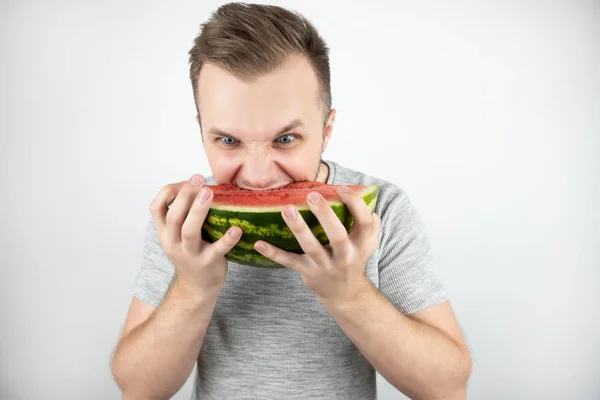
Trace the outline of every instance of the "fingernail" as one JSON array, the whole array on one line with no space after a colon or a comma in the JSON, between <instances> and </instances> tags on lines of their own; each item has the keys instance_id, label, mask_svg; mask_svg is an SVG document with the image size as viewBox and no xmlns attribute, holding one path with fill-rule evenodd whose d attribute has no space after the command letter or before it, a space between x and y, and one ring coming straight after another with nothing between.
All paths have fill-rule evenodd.
<instances>
[{"instance_id":1,"label":"fingernail","mask_svg":"<svg viewBox=\"0 0 600 400\"><path fill-rule=\"evenodd\" d=\"M201 175L195 174L197 175L192 176L190 182L192 185L199 186L202 182L203 184L204 179Z\"/></svg>"},{"instance_id":2,"label":"fingernail","mask_svg":"<svg viewBox=\"0 0 600 400\"><path fill-rule=\"evenodd\" d=\"M292 220L294 220L295 219L297 214L295 208L296 207L290 206L285 211L285 213L286 217Z\"/></svg>"},{"instance_id":3,"label":"fingernail","mask_svg":"<svg viewBox=\"0 0 600 400\"><path fill-rule=\"evenodd\" d=\"M261 241L260 243L256 243L255 246L255 247L258 251L262 252L266 251L266 247Z\"/></svg>"},{"instance_id":4,"label":"fingernail","mask_svg":"<svg viewBox=\"0 0 600 400\"><path fill-rule=\"evenodd\" d=\"M238 229L231 229L229 232L229 233L232 237L237 238L239 235L240 237L240 230Z\"/></svg>"},{"instance_id":5,"label":"fingernail","mask_svg":"<svg viewBox=\"0 0 600 400\"><path fill-rule=\"evenodd\" d=\"M208 189L202 189L199 194L199 200L203 203L205 203L208 199L210 195L210 193Z\"/></svg>"},{"instance_id":6,"label":"fingernail","mask_svg":"<svg viewBox=\"0 0 600 400\"><path fill-rule=\"evenodd\" d=\"M350 191L349 190L349 188L347 186L343 185L341 185L340 187L339 185L338 191L342 193Z\"/></svg>"},{"instance_id":7,"label":"fingernail","mask_svg":"<svg viewBox=\"0 0 600 400\"><path fill-rule=\"evenodd\" d=\"M310 192L308 196L308 200L313 204L317 202L321 199L321 195L320 194L315 192Z\"/></svg>"}]
</instances>

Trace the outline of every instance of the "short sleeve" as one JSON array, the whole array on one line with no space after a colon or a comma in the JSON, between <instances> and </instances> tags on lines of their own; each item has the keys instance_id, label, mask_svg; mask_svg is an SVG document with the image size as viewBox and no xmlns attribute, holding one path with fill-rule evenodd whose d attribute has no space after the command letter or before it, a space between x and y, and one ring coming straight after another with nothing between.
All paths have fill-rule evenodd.
<instances>
[{"instance_id":1,"label":"short sleeve","mask_svg":"<svg viewBox=\"0 0 600 400\"><path fill-rule=\"evenodd\" d=\"M133 295L139 299L155 307L159 307L162 303L168 292L173 279L175 275L175 269L173 264L158 239L158 235L152 219L150 218L145 231L143 243L143 256L140 270L133 285Z\"/></svg>"},{"instance_id":2,"label":"short sleeve","mask_svg":"<svg viewBox=\"0 0 600 400\"><path fill-rule=\"evenodd\" d=\"M406 193L400 190L390 201L385 209L380 214L382 219L381 230L380 253L378 268L379 276L379 291L397 308L406 315L411 314L442 302L448 299L447 293L440 279L436 274L433 258L430 249L429 241L423 224Z\"/></svg>"}]
</instances>

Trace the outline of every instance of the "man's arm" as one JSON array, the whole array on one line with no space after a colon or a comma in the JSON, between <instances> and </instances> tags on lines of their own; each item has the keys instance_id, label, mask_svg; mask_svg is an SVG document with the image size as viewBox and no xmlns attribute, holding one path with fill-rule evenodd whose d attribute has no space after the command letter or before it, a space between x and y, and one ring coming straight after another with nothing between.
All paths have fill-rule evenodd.
<instances>
[{"instance_id":1,"label":"man's arm","mask_svg":"<svg viewBox=\"0 0 600 400\"><path fill-rule=\"evenodd\" d=\"M112 366L113 375L123 393L123 399L167 399L174 395L184 384L194 367L217 301L218 292L201 294L194 292L176 280L161 307L155 308L134 298L127 319L120 341L113 357ZM144 314L148 316L144 321Z\"/></svg>"},{"instance_id":2,"label":"man's arm","mask_svg":"<svg viewBox=\"0 0 600 400\"><path fill-rule=\"evenodd\" d=\"M323 303L349 338L380 374L396 388L412 399L466 399L466 384L471 372L471 361L469 352L449 302L444 302L407 317L396 309L369 281L360 295L354 301Z\"/></svg>"},{"instance_id":3,"label":"man's arm","mask_svg":"<svg viewBox=\"0 0 600 400\"><path fill-rule=\"evenodd\" d=\"M395 196L384 213L385 229L381 230L382 219L368 208L363 198L357 193L340 186L338 193L354 218L353 228L348 232L327 202L321 201L322 196L309 194L307 201L309 208L321 223L330 243L323 247L293 205L282 212L285 221L301 245L305 254L297 254L285 251L262 241L257 241L255 247L263 255L300 273L304 281L330 313L349 338L380 373L399 390L415 399L451 399L464 398L471 367L470 356L444 292L433 271L427 238L423 228L407 197L400 193ZM382 250L378 261L379 291L366 276L366 262L378 247Z\"/></svg>"},{"instance_id":4,"label":"man's arm","mask_svg":"<svg viewBox=\"0 0 600 400\"><path fill-rule=\"evenodd\" d=\"M113 358L112 372L126 399L160 399L169 398L181 388L192 370L197 359L215 308L219 293L226 279L228 264L225 254L233 248L241 236L241 228L232 226L217 242L208 243L201 238L202 226L211 204L213 193L209 188L203 188L204 178L195 174L190 180L164 186L151 203L152 222L148 224L144 249L144 263L136 285L136 297L144 299L146 303L134 297L123 333ZM157 305L156 309L149 304Z\"/></svg>"}]
</instances>

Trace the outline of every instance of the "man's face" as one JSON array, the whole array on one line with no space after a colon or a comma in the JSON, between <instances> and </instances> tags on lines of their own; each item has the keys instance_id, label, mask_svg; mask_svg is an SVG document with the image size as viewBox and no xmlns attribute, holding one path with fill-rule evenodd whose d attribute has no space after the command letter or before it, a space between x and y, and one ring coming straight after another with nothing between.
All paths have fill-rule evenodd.
<instances>
[{"instance_id":1,"label":"man's face","mask_svg":"<svg viewBox=\"0 0 600 400\"><path fill-rule=\"evenodd\" d=\"M319 98L319 85L315 74L308 61L299 57L291 60L275 71L250 81L244 81L211 64L205 64L200 74L198 85L201 130L209 164L217 184L232 184L248 189L259 190L277 188L296 181L322 180L320 173L321 156L331 135L335 111L330 111L325 127L322 103Z\"/></svg>"}]
</instances>

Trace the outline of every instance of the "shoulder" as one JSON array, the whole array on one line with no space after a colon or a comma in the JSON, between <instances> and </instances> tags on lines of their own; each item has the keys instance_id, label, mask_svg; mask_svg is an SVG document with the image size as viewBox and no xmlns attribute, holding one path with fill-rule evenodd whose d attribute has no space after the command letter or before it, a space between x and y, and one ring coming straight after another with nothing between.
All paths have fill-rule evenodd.
<instances>
[{"instance_id":1,"label":"shoulder","mask_svg":"<svg viewBox=\"0 0 600 400\"><path fill-rule=\"evenodd\" d=\"M205 184L209 185L213 185L217 184L214 182L216 182L213 175L212 174L204 177L205 179Z\"/></svg>"}]
</instances>

